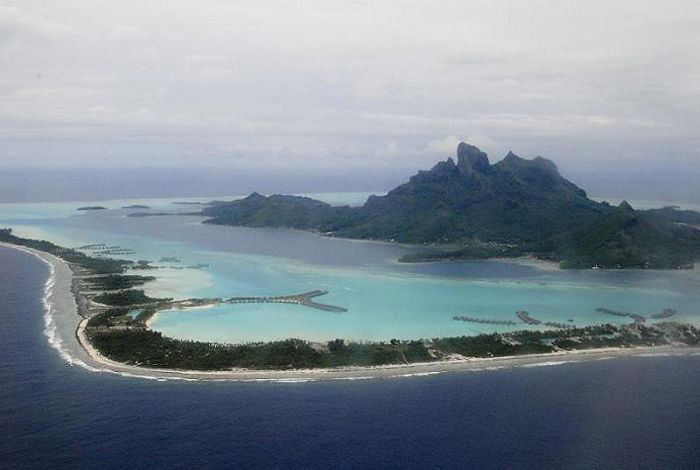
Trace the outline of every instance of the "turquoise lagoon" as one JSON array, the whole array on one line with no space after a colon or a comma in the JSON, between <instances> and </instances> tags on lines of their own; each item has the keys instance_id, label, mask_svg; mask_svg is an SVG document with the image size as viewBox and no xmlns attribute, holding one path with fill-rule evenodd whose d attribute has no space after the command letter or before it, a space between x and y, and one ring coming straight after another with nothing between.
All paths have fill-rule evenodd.
<instances>
[{"instance_id":1,"label":"turquoise lagoon","mask_svg":"<svg viewBox=\"0 0 700 470\"><path fill-rule=\"evenodd\" d=\"M330 292L317 301L347 308L347 313L332 313L296 305L274 304L242 304L160 312L152 327L171 337L226 342L271 340L294 337L317 341L339 338L362 340L413 339L521 329L526 325L500 326L452 321L452 316L457 315L516 321L515 311L526 310L538 320L585 325L607 322L618 323L625 319L597 313L595 308L604 307L651 316L667 307L679 311L673 319L700 324L700 276L698 271L563 271L550 264L525 260L399 264L396 260L404 254L416 251L415 247L327 238L300 231L227 227L202 224L202 217L188 215L135 218L126 216L130 211L120 207L143 203L156 212L185 212L199 210L197 205L172 204L182 199L153 199L89 202L110 208L104 211L76 211L83 203L0 204L0 227L11 227L20 236L46 239L61 245L74 247L96 243L119 246L135 251L119 257L135 260L146 259L161 267L151 273L159 278L145 287L150 296L175 298L285 295L319 289ZM362 202L366 193L328 193L314 196L334 204ZM191 202L204 202L211 199L186 199ZM180 261L158 261L174 257Z\"/></svg>"}]
</instances>

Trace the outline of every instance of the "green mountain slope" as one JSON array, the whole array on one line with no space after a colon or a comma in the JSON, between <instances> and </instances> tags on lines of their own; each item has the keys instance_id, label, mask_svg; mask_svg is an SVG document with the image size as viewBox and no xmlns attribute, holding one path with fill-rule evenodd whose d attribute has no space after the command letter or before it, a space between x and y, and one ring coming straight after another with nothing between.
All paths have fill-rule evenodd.
<instances>
[{"instance_id":1,"label":"green mountain slope","mask_svg":"<svg viewBox=\"0 0 700 470\"><path fill-rule=\"evenodd\" d=\"M700 220L700 213L669 208L639 212L624 204L617 208L589 199L584 190L562 177L554 163L541 157L530 160L522 159L511 152L501 162L491 165L486 154L475 147L462 143L458 146L456 163L452 158L439 162L431 170L421 171L384 196L371 196L362 207L336 207L305 197L275 195L267 197L254 193L243 200L213 204L202 212L211 218L206 223L260 227L284 227L312 230L340 237L383 240L432 245L451 244L454 248L448 251L434 250L423 255L413 256L403 261L424 261L461 258L476 258L530 254L562 261L562 266L574 268L599 267L667 268L690 267L700 255L696 225Z\"/></svg>"},{"instance_id":2,"label":"green mountain slope","mask_svg":"<svg viewBox=\"0 0 700 470\"><path fill-rule=\"evenodd\" d=\"M342 214L342 209L332 207L328 204L306 197L275 195L267 197L254 193L244 199L228 203L216 203L202 211L205 215L213 217L205 223L211 223L227 225L240 225L254 227L282 227L304 229L318 229L331 223Z\"/></svg>"},{"instance_id":3,"label":"green mountain slope","mask_svg":"<svg viewBox=\"0 0 700 470\"><path fill-rule=\"evenodd\" d=\"M487 156L476 148L463 143L459 147L457 164L451 159L438 163L431 171L421 171L406 183L389 192L386 196L370 198L365 205L357 210L347 225L336 227L336 235L353 238L390 239L403 242L420 243L458 242L471 239L485 240L502 243L519 243L537 240L594 220L609 211L609 207L588 199L585 192L562 177L553 163L545 159L525 160L511 153L503 160L495 165L490 165Z\"/></svg>"},{"instance_id":4,"label":"green mountain slope","mask_svg":"<svg viewBox=\"0 0 700 470\"><path fill-rule=\"evenodd\" d=\"M557 258L561 260L563 267L576 268L639 268L643 269L690 268L700 253L700 231L672 222L668 222L659 217L658 211L636 211L624 201L618 208L595 223L572 232L562 237L557 247Z\"/></svg>"}]
</instances>

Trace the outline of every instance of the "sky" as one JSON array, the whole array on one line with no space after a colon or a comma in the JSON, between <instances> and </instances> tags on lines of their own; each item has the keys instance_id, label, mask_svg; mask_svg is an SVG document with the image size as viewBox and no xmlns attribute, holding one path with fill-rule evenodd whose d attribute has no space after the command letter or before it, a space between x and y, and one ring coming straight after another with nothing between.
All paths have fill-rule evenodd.
<instances>
[{"instance_id":1,"label":"sky","mask_svg":"<svg viewBox=\"0 0 700 470\"><path fill-rule=\"evenodd\" d=\"M1 0L0 5L0 170L11 168L207 167L243 170L384 172L430 167L437 159L452 155L460 139L481 147L496 162L510 150L524 157L543 155L574 175L621 174L631 169L644 177L653 173L700 175L700 2L627 0L410 1L199 1Z\"/></svg>"}]
</instances>

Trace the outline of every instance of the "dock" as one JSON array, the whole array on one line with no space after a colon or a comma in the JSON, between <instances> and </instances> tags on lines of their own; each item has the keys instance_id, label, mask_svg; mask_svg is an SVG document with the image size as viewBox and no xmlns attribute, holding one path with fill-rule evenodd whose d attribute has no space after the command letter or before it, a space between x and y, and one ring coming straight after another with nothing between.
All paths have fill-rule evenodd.
<instances>
[{"instance_id":1,"label":"dock","mask_svg":"<svg viewBox=\"0 0 700 470\"><path fill-rule=\"evenodd\" d=\"M223 300L223 303L235 304L250 303L280 303L301 305L320 310L336 313L342 313L347 312L347 309L341 307L315 302L313 298L328 294L328 291L320 290L316 290L298 294L279 296L257 297L234 297Z\"/></svg>"},{"instance_id":2,"label":"dock","mask_svg":"<svg viewBox=\"0 0 700 470\"><path fill-rule=\"evenodd\" d=\"M635 323L642 323L646 321L645 317L639 314L619 311L614 310L602 307L596 309L596 312L615 316L624 317L629 317L633 319Z\"/></svg>"},{"instance_id":3,"label":"dock","mask_svg":"<svg viewBox=\"0 0 700 470\"><path fill-rule=\"evenodd\" d=\"M532 325L537 325L541 323L541 321L531 317L529 313L525 311L521 310L522 311L517 311L516 314L521 321L527 324Z\"/></svg>"},{"instance_id":4,"label":"dock","mask_svg":"<svg viewBox=\"0 0 700 470\"><path fill-rule=\"evenodd\" d=\"M459 321L483 324L504 325L510 326L518 324L516 322L509 320L504 320L488 319L471 317L462 315L453 316L453 321Z\"/></svg>"},{"instance_id":5,"label":"dock","mask_svg":"<svg viewBox=\"0 0 700 470\"><path fill-rule=\"evenodd\" d=\"M543 324L546 326L553 328L560 329L569 329L575 327L573 326L574 325L557 322L544 322Z\"/></svg>"},{"instance_id":6,"label":"dock","mask_svg":"<svg viewBox=\"0 0 700 470\"><path fill-rule=\"evenodd\" d=\"M652 319L663 319L668 318L676 314L676 310L669 308L665 308L661 313L652 315L651 316Z\"/></svg>"}]
</instances>

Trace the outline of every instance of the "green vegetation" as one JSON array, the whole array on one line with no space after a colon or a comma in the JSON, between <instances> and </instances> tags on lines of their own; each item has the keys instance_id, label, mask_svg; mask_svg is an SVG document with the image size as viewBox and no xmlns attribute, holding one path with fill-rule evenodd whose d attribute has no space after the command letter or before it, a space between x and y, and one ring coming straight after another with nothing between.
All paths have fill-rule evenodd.
<instances>
[{"instance_id":1,"label":"green vegetation","mask_svg":"<svg viewBox=\"0 0 700 470\"><path fill-rule=\"evenodd\" d=\"M588 268L596 266L603 268L636 268L643 269L692 268L694 262L700 254L700 231L691 227L667 221L674 216L666 212L636 211L624 201L621 205L594 225L582 228L562 237L556 249L556 255L562 262L562 267L573 268Z\"/></svg>"},{"instance_id":2,"label":"green vegetation","mask_svg":"<svg viewBox=\"0 0 700 470\"><path fill-rule=\"evenodd\" d=\"M141 290L132 289L130 290L124 290L113 293L104 293L93 298L94 301L98 303L113 306L132 306L152 304L157 304L171 301L173 299L162 299L149 297Z\"/></svg>"},{"instance_id":3,"label":"green vegetation","mask_svg":"<svg viewBox=\"0 0 700 470\"><path fill-rule=\"evenodd\" d=\"M215 202L203 209L202 214L209 217L206 223L260 227L284 227L311 230L339 237L382 240L431 245L450 245L449 249L429 248L426 252L403 257L401 261L407 262L533 255L540 258L558 260L564 268L633 268L664 269L691 268L695 260L700 259L700 213L669 208L647 211L635 211L625 202L617 208L590 200L584 191L561 176L553 162L539 157L528 161L510 153L501 162L491 165L486 155L475 147L461 143L457 151L458 163L451 159L438 163L430 171L421 171L383 197L371 196L362 207L336 207L304 197L276 195L267 197L254 193L242 200L230 202Z\"/></svg>"},{"instance_id":4,"label":"green vegetation","mask_svg":"<svg viewBox=\"0 0 700 470\"><path fill-rule=\"evenodd\" d=\"M90 271L91 273L98 274L122 273L126 268L132 264L131 261L107 258L101 258L91 257L79 251L68 248L64 248L44 240L35 240L18 237L13 234L11 229L0 229L0 242L4 242L27 247L46 252L59 257L69 263Z\"/></svg>"},{"instance_id":5,"label":"green vegetation","mask_svg":"<svg viewBox=\"0 0 700 470\"><path fill-rule=\"evenodd\" d=\"M192 341L182 341L165 337L159 332L132 329L111 331L90 331L90 339L99 352L110 359L129 364L152 367L200 370L219 370L235 368L284 369L331 367L349 365L359 365L366 366L431 360L431 356L421 342L414 341L410 342L393 341L389 343L346 343L341 340L332 341L324 348L318 348L306 341L295 339L274 342L231 345Z\"/></svg>"},{"instance_id":6,"label":"green vegetation","mask_svg":"<svg viewBox=\"0 0 700 470\"><path fill-rule=\"evenodd\" d=\"M90 278L82 280L82 285L92 290L100 290L104 291L129 289L135 287L140 286L148 282L155 280L156 278L152 276L129 275L115 274L111 274L103 276Z\"/></svg>"},{"instance_id":7,"label":"green vegetation","mask_svg":"<svg viewBox=\"0 0 700 470\"><path fill-rule=\"evenodd\" d=\"M536 339L527 341L524 343L519 343L515 341L504 341L502 335L496 334L483 334L481 335L444 338L433 340L433 346L444 354L458 354L469 357L481 357L504 356L527 354L535 354L548 353L553 351L552 345L544 344ZM521 336L515 333L514 336Z\"/></svg>"},{"instance_id":8,"label":"green vegetation","mask_svg":"<svg viewBox=\"0 0 700 470\"><path fill-rule=\"evenodd\" d=\"M115 308L111 308L89 318L87 325L89 327L107 327L109 328L117 326L143 326L142 322L138 322L129 314L132 309L126 308Z\"/></svg>"},{"instance_id":9,"label":"green vegetation","mask_svg":"<svg viewBox=\"0 0 700 470\"><path fill-rule=\"evenodd\" d=\"M490 334L434 339L430 341L401 341L357 343L337 339L321 345L297 339L271 342L232 345L194 341L183 341L165 337L160 333L139 328L106 330L96 329L87 330L92 342L101 354L113 360L129 364L151 367L200 370L222 370L234 368L274 369L314 368L348 366L367 366L435 361L456 354L468 357L490 357L552 352L558 350L584 349L606 347L650 346L679 342L698 347L699 330L693 326L669 322L650 326L635 324L621 327L607 325L547 331L521 331L504 334Z\"/></svg>"},{"instance_id":10,"label":"green vegetation","mask_svg":"<svg viewBox=\"0 0 700 470\"><path fill-rule=\"evenodd\" d=\"M137 260L137 262L131 266L132 271L133 270L148 270L157 269L156 267L150 264L150 261L146 260Z\"/></svg>"},{"instance_id":11,"label":"green vegetation","mask_svg":"<svg viewBox=\"0 0 700 470\"><path fill-rule=\"evenodd\" d=\"M679 342L692 346L698 345L698 331L694 326L669 322L650 326L638 324L627 325L620 327L608 324L579 328L572 328L543 331L520 331L503 334L484 334L476 336L468 336L434 339L433 347L444 354L458 354L469 357L483 357L549 353L559 350L586 349L609 347L651 346L665 344L672 341Z\"/></svg>"},{"instance_id":12,"label":"green vegetation","mask_svg":"<svg viewBox=\"0 0 700 470\"><path fill-rule=\"evenodd\" d=\"M164 306L173 299L150 298L141 290L131 289L156 279L152 276L130 275L123 274L127 267L134 267L133 262L124 260L92 257L76 250L61 247L47 241L27 239L15 236L10 229L0 229L0 242L4 242L27 247L49 253L59 257L72 265L74 269L82 269L85 273L98 276L86 277L80 280L81 287L99 291L111 291L118 290L118 292L107 292L94 297L93 301L113 307L92 316L88 322L88 327L96 327L109 328L117 326L124 327L145 328L145 322L157 311L156 306ZM134 318L127 314L136 307L145 305L150 306L141 309L140 313ZM140 261L138 266L148 266L148 261Z\"/></svg>"},{"instance_id":13,"label":"green vegetation","mask_svg":"<svg viewBox=\"0 0 700 470\"><path fill-rule=\"evenodd\" d=\"M211 223L229 225L243 225L253 227L282 227L304 229L320 229L342 219L342 215L350 209L344 208L337 208L330 205L307 197L276 195L266 197L257 193L253 193L244 199L232 202L216 202L204 209L203 213L213 218L206 223Z\"/></svg>"},{"instance_id":14,"label":"green vegetation","mask_svg":"<svg viewBox=\"0 0 700 470\"><path fill-rule=\"evenodd\" d=\"M442 261L472 259L484 259L497 257L502 258L511 258L523 256L531 254L520 246L492 243L484 243L477 240L468 240L461 248L445 250L435 249L403 256L398 261L406 263Z\"/></svg>"},{"instance_id":15,"label":"green vegetation","mask_svg":"<svg viewBox=\"0 0 700 470\"><path fill-rule=\"evenodd\" d=\"M87 327L90 328L102 327L102 329L107 328L119 327L140 328L145 329L147 320L151 318L158 310L154 305L140 309L138 314L132 315L136 310L131 307L114 307L94 315L88 320Z\"/></svg>"},{"instance_id":16,"label":"green vegetation","mask_svg":"<svg viewBox=\"0 0 700 470\"><path fill-rule=\"evenodd\" d=\"M694 225L700 225L700 213L689 210L681 210L672 206L659 209L652 209L644 211L647 216L660 223L666 222L667 223Z\"/></svg>"}]
</instances>

